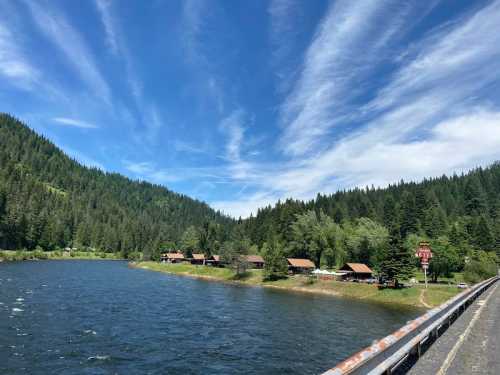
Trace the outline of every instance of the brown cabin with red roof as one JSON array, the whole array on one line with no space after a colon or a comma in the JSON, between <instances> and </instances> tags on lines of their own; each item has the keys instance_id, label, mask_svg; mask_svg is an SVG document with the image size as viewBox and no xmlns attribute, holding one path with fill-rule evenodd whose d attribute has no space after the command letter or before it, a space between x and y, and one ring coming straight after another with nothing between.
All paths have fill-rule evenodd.
<instances>
[{"instance_id":1,"label":"brown cabin with red roof","mask_svg":"<svg viewBox=\"0 0 500 375\"><path fill-rule=\"evenodd\" d=\"M369 279L373 277L373 271L366 265L362 263L347 263L338 270L340 271L345 271L347 272L346 277L351 278L358 280Z\"/></svg>"},{"instance_id":2,"label":"brown cabin with red roof","mask_svg":"<svg viewBox=\"0 0 500 375\"><path fill-rule=\"evenodd\" d=\"M309 273L313 271L315 267L314 263L310 260L309 259L295 258L287 258L287 260L289 272L294 273Z\"/></svg>"},{"instance_id":3,"label":"brown cabin with red roof","mask_svg":"<svg viewBox=\"0 0 500 375\"><path fill-rule=\"evenodd\" d=\"M223 263L221 259L220 255L212 255L207 259L205 260L205 264L207 265L211 265L215 267L219 267L223 266Z\"/></svg>"},{"instance_id":4,"label":"brown cabin with red roof","mask_svg":"<svg viewBox=\"0 0 500 375\"><path fill-rule=\"evenodd\" d=\"M163 253L160 258L162 262L173 263L179 263L185 260L185 258L183 254L181 253Z\"/></svg>"},{"instance_id":5,"label":"brown cabin with red roof","mask_svg":"<svg viewBox=\"0 0 500 375\"><path fill-rule=\"evenodd\" d=\"M264 267L264 260L262 256L258 255L247 255L246 257L246 261L249 263L252 268L261 269Z\"/></svg>"},{"instance_id":6,"label":"brown cabin with red roof","mask_svg":"<svg viewBox=\"0 0 500 375\"><path fill-rule=\"evenodd\" d=\"M194 253L193 252L192 257L190 260L191 264L202 265L206 264L205 263L205 255L202 253Z\"/></svg>"}]
</instances>

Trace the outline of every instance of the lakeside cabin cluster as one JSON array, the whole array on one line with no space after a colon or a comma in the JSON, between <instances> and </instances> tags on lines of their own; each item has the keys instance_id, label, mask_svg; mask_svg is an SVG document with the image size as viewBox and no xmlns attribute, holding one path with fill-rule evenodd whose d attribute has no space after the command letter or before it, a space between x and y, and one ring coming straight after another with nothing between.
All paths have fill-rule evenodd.
<instances>
[{"instance_id":1,"label":"lakeside cabin cluster","mask_svg":"<svg viewBox=\"0 0 500 375\"><path fill-rule=\"evenodd\" d=\"M361 281L371 280L373 277L373 271L367 265L360 263L347 263L340 268L337 272L315 269L315 265L311 260L302 258L287 258L288 268L290 274L313 274L321 279L328 280L328 279ZM169 263L189 263L195 265L200 265L218 267L224 267L225 263L221 259L220 255L212 255L208 258L202 253L193 253L191 258L185 257L181 252L170 252L161 254L160 262ZM260 269L264 268L265 262L262 256L258 255L246 255L245 259L252 269Z\"/></svg>"}]
</instances>

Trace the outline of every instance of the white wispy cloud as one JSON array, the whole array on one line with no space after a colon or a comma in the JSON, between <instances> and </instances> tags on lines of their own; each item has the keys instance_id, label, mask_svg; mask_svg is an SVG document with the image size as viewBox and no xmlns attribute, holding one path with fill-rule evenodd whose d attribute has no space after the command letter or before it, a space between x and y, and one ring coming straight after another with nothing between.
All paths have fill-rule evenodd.
<instances>
[{"instance_id":1,"label":"white wispy cloud","mask_svg":"<svg viewBox=\"0 0 500 375\"><path fill-rule=\"evenodd\" d=\"M425 177L437 176L447 173L458 172L489 163L500 158L500 112L479 109L475 112L444 120L432 127L427 137L413 141L407 141L391 138L375 142L367 143L364 137L358 136L341 143L320 158L310 164L310 169L320 173L321 181L315 187L324 191L328 183L343 187L361 186L373 184L380 186L403 179L417 181ZM322 169L333 165L333 173L321 173ZM482 134L488 134L488 140L483 139Z\"/></svg>"},{"instance_id":2,"label":"white wispy cloud","mask_svg":"<svg viewBox=\"0 0 500 375\"><path fill-rule=\"evenodd\" d=\"M131 55L127 44L124 39L123 34L116 16L115 16L112 8L113 4L111 0L95 0L96 7L100 17L105 33L106 41L112 54L119 58L124 62L125 66L127 80L139 108L143 103L142 94L143 96L143 86L141 81L135 72Z\"/></svg>"},{"instance_id":3,"label":"white wispy cloud","mask_svg":"<svg viewBox=\"0 0 500 375\"><path fill-rule=\"evenodd\" d=\"M315 36L305 55L301 74L294 88L286 100L282 108L281 121L286 130L280 145L286 153L292 155L302 155L314 148L319 139L326 134L327 130L335 124L340 113L335 113L335 109L340 106L346 99L345 95L353 79L360 74L364 65L359 63L360 50L373 33L371 26L380 14L381 2L375 1L338 1L331 6L327 14L319 26Z\"/></svg>"},{"instance_id":4,"label":"white wispy cloud","mask_svg":"<svg viewBox=\"0 0 500 375\"><path fill-rule=\"evenodd\" d=\"M297 0L274 0L269 3L268 11L270 20L270 43L272 48L271 65L278 79L277 84L277 88L279 93L285 92L289 90L296 72L296 66L299 61L299 54L293 53L297 43L296 41L302 30L300 27L303 21L300 17L301 11L301 2Z\"/></svg>"},{"instance_id":5,"label":"white wispy cloud","mask_svg":"<svg viewBox=\"0 0 500 375\"><path fill-rule=\"evenodd\" d=\"M201 64L206 64L207 61L203 52L203 46L200 39L204 24L204 20L208 10L206 3L194 0L187 0L183 2L182 19L182 23L183 31L182 36L183 44L187 57L192 63Z\"/></svg>"},{"instance_id":6,"label":"white wispy cloud","mask_svg":"<svg viewBox=\"0 0 500 375\"><path fill-rule=\"evenodd\" d=\"M67 98L66 94L59 86L55 80L48 79L44 73L32 58L31 48L27 43L27 39L23 33L23 29L19 27L19 17L13 4L7 3L0 3L0 78L10 85L30 93L44 100L56 100L58 103L67 102ZM18 22L14 26L13 18Z\"/></svg>"},{"instance_id":7,"label":"white wispy cloud","mask_svg":"<svg viewBox=\"0 0 500 375\"><path fill-rule=\"evenodd\" d=\"M0 75L4 76L10 82L25 89L32 89L34 85L38 82L40 75L39 71L27 60L24 53L20 49L15 36L6 26L0 23Z\"/></svg>"},{"instance_id":8,"label":"white wispy cloud","mask_svg":"<svg viewBox=\"0 0 500 375\"><path fill-rule=\"evenodd\" d=\"M235 218L240 218L238 217L247 218L252 214L256 214L258 209L274 204L279 198L273 194L262 192L248 195L239 200L226 200L214 201L210 203L213 208L222 212Z\"/></svg>"},{"instance_id":9,"label":"white wispy cloud","mask_svg":"<svg viewBox=\"0 0 500 375\"><path fill-rule=\"evenodd\" d=\"M281 141L284 152L293 157L276 165L247 164L247 175L240 181L252 187L254 192L236 199L213 202L214 206L234 215L253 213L263 204L290 197L310 200L319 192L330 193L343 188L369 185L384 186L402 179L415 181L426 177L465 171L500 159L500 103L478 100L480 92L500 82L494 73L500 69L500 45L496 42L496 25L500 24L500 1L495 1L478 10L429 33L398 60L396 69L375 96L353 116L344 116L343 109L353 108L342 96L353 97L349 92L358 90L357 73L361 77L383 60L363 58L350 67L342 53L369 56L386 50L380 45L390 45L400 32L407 32L400 19L390 25L390 33L383 22L385 32L379 33L378 2L338 2L329 12L319 29L307 53L302 74L283 108L284 135ZM354 130L334 139L324 136L332 125L350 126L356 120ZM362 47L375 42L376 51L369 47L361 52ZM410 19L418 18L420 14L406 13ZM314 147L321 141L323 148Z\"/></svg>"},{"instance_id":10,"label":"white wispy cloud","mask_svg":"<svg viewBox=\"0 0 500 375\"><path fill-rule=\"evenodd\" d=\"M410 61L403 61L403 66L395 75L392 81L385 87L379 93L370 105L375 109L384 109L393 105L399 105L404 97L408 101L412 101L415 95L421 95L423 90L438 90L447 94L451 92L469 93L499 78L491 72L500 68L500 50L498 46L496 29L500 21L500 2L496 1L471 15L465 16L458 23L452 24L436 33L430 35L420 43L420 47L415 56L410 56Z\"/></svg>"},{"instance_id":11,"label":"white wispy cloud","mask_svg":"<svg viewBox=\"0 0 500 375\"><path fill-rule=\"evenodd\" d=\"M281 149L287 154L293 156L302 156L323 146L325 137L333 127L342 125L346 118L356 113L356 109L353 105L359 97L366 95L368 77L379 67L379 63L388 57L388 52L394 53L390 48L400 38L408 24L406 17L414 12L413 6L399 6L391 1L383 2L370 0L346 1L341 0L332 4L318 27L314 37L305 55L300 75L293 89L281 107L281 123L284 128L284 134L280 142Z\"/></svg>"},{"instance_id":12,"label":"white wispy cloud","mask_svg":"<svg viewBox=\"0 0 500 375\"><path fill-rule=\"evenodd\" d=\"M134 162L124 161L125 166L127 170L135 174L143 176L151 173L154 172L154 164L151 162Z\"/></svg>"},{"instance_id":13,"label":"white wispy cloud","mask_svg":"<svg viewBox=\"0 0 500 375\"><path fill-rule=\"evenodd\" d=\"M64 117L56 117L52 120L62 125L80 128L89 129L93 129L98 128L98 126L94 124L86 122L81 120Z\"/></svg>"},{"instance_id":14,"label":"white wispy cloud","mask_svg":"<svg viewBox=\"0 0 500 375\"><path fill-rule=\"evenodd\" d=\"M228 139L226 143L226 158L231 161L236 162L241 161L240 155L245 129L243 124L244 112L241 110L235 110L228 116L223 119L219 125L219 130L226 134Z\"/></svg>"},{"instance_id":15,"label":"white wispy cloud","mask_svg":"<svg viewBox=\"0 0 500 375\"><path fill-rule=\"evenodd\" d=\"M173 146L175 150L176 151L181 153L194 154L209 154L210 152L206 144L200 145L191 142L183 141L178 139L173 142Z\"/></svg>"},{"instance_id":16,"label":"white wispy cloud","mask_svg":"<svg viewBox=\"0 0 500 375\"><path fill-rule=\"evenodd\" d=\"M105 29L106 36L106 40L112 52L116 54L119 50L116 32L115 29L113 17L110 10L111 4L111 0L96 0L95 2L98 10L100 14L103 25Z\"/></svg>"},{"instance_id":17,"label":"white wispy cloud","mask_svg":"<svg viewBox=\"0 0 500 375\"><path fill-rule=\"evenodd\" d=\"M111 104L111 90L99 70L93 54L78 31L74 29L61 13L46 3L42 6L39 2L25 1L31 12L33 20L43 34L64 53L68 61L86 84L90 87L93 93L108 104Z\"/></svg>"},{"instance_id":18,"label":"white wispy cloud","mask_svg":"<svg viewBox=\"0 0 500 375\"><path fill-rule=\"evenodd\" d=\"M167 184L175 182L188 181L193 182L191 183L202 181L213 186L220 184L228 184L232 181L227 171L219 166L193 167L189 166L181 167L172 167L166 168L158 167L154 161L146 161L132 162L124 159L122 162L126 169L130 172L137 178L160 184Z\"/></svg>"},{"instance_id":19,"label":"white wispy cloud","mask_svg":"<svg viewBox=\"0 0 500 375\"><path fill-rule=\"evenodd\" d=\"M118 60L124 64L125 76L134 100L137 116L129 115L135 117L132 121L142 125L139 127L134 127L132 136L135 141L140 144L144 144L144 140L148 145L157 144L160 140L158 136L161 130L166 124L160 111L152 100L147 100L144 96L143 84L140 76L137 72L132 54L130 52L123 28L120 24L120 18L115 14L114 3L110 0L95 0L95 4L104 28L105 35L107 43L110 47L110 51Z\"/></svg>"}]
</instances>

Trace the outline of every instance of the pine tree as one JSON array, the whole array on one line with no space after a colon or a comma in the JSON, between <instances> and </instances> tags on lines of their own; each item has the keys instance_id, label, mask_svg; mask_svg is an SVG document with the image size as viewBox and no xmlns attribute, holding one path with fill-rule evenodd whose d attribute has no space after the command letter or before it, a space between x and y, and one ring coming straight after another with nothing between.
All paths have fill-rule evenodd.
<instances>
[{"instance_id":1,"label":"pine tree","mask_svg":"<svg viewBox=\"0 0 500 375\"><path fill-rule=\"evenodd\" d=\"M275 235L271 235L268 240L263 246L261 250L265 262L264 265L264 280L276 280L281 278L286 277L288 268L283 246Z\"/></svg>"},{"instance_id":2,"label":"pine tree","mask_svg":"<svg viewBox=\"0 0 500 375\"><path fill-rule=\"evenodd\" d=\"M401 209L402 216L401 225L401 235L403 239L407 237L408 234L413 233L415 234L418 233L418 221L416 208L415 201L414 197L406 190L401 197L402 202Z\"/></svg>"},{"instance_id":3,"label":"pine tree","mask_svg":"<svg viewBox=\"0 0 500 375\"><path fill-rule=\"evenodd\" d=\"M189 226L185 231L181 239L181 243L180 247L185 257L189 258L192 257L193 252L199 251L199 234L194 226Z\"/></svg>"},{"instance_id":4,"label":"pine tree","mask_svg":"<svg viewBox=\"0 0 500 375\"><path fill-rule=\"evenodd\" d=\"M388 243L382 251L380 255L380 262L378 266L381 276L394 282L397 288L400 280L408 279L412 277L414 273L414 260L412 252L404 246L404 244L401 238L401 232L398 224L397 217L384 215L389 232L389 236ZM388 205L386 200L386 206L389 207L393 206L390 202ZM384 212L390 212L390 210L384 210Z\"/></svg>"},{"instance_id":5,"label":"pine tree","mask_svg":"<svg viewBox=\"0 0 500 375\"><path fill-rule=\"evenodd\" d=\"M446 233L447 228L447 224L446 215L443 209L438 204L432 206L427 210L426 214L426 218L423 226L427 235L431 238L436 238Z\"/></svg>"},{"instance_id":6,"label":"pine tree","mask_svg":"<svg viewBox=\"0 0 500 375\"><path fill-rule=\"evenodd\" d=\"M464 191L464 203L465 213L468 215L475 216L483 214L485 209L486 209L485 196L484 192L481 186L479 178L475 176L471 176L467 180Z\"/></svg>"},{"instance_id":7,"label":"pine tree","mask_svg":"<svg viewBox=\"0 0 500 375\"><path fill-rule=\"evenodd\" d=\"M495 224L495 229L494 234L495 232L495 238L494 249L496 252L498 259L500 259L500 219L498 219Z\"/></svg>"},{"instance_id":8,"label":"pine tree","mask_svg":"<svg viewBox=\"0 0 500 375\"><path fill-rule=\"evenodd\" d=\"M415 215L421 227L425 220L426 211L428 208L428 206L426 190L423 187L419 187L416 192L415 197Z\"/></svg>"},{"instance_id":9,"label":"pine tree","mask_svg":"<svg viewBox=\"0 0 500 375\"><path fill-rule=\"evenodd\" d=\"M387 196L384 203L383 214L383 222L386 227L389 228L393 226L398 226L399 224L399 213L394 198L391 196Z\"/></svg>"},{"instance_id":10,"label":"pine tree","mask_svg":"<svg viewBox=\"0 0 500 375\"><path fill-rule=\"evenodd\" d=\"M488 221L484 215L482 215L477 222L475 226L474 235L474 242L478 249L486 251L492 251L495 247L495 240L494 235L488 222Z\"/></svg>"}]
</instances>

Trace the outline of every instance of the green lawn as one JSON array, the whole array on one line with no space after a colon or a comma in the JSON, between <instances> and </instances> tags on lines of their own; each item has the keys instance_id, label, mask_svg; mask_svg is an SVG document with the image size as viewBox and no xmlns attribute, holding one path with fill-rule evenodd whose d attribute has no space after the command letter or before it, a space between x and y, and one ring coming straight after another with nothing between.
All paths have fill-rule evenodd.
<instances>
[{"instance_id":1,"label":"green lawn","mask_svg":"<svg viewBox=\"0 0 500 375\"><path fill-rule=\"evenodd\" d=\"M376 285L328 280L313 280L306 276L298 275L275 281L262 281L262 270L250 270L242 276L236 277L232 269L189 264L185 263L173 264L153 262L133 262L130 266L156 271L230 282L236 282L248 285L271 287L290 290L323 294L329 294L349 298L361 299L366 301L404 306L425 307L434 307L443 303L448 299L461 291L454 286L434 285L430 284L428 289L424 291L424 285L417 285L410 288L398 289L387 289L379 290Z\"/></svg>"},{"instance_id":2,"label":"green lawn","mask_svg":"<svg viewBox=\"0 0 500 375\"><path fill-rule=\"evenodd\" d=\"M464 281L463 277L463 273L460 273L456 272L458 273L453 273L453 276L449 278L445 277L439 277L438 279L438 283L443 284L451 284L455 285L459 283ZM415 275L415 278L420 282L424 282L425 279L424 274L422 270L418 270ZM428 283L431 280L428 274Z\"/></svg>"}]
</instances>

